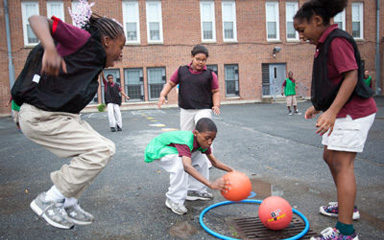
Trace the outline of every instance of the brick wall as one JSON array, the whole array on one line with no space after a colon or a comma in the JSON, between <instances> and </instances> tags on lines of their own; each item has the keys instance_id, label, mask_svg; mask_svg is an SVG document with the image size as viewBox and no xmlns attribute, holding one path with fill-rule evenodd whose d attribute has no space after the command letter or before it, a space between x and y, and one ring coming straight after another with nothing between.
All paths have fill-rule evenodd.
<instances>
[{"instance_id":1,"label":"brick wall","mask_svg":"<svg viewBox=\"0 0 384 240\"><path fill-rule=\"evenodd\" d=\"M265 1L245 0L236 0L237 43L224 43L223 38L221 0L215 0L216 42L207 44L210 54L207 64L218 64L218 71L221 95L222 101L237 100L262 100L262 63L286 63L286 71L293 71L298 83L298 93L305 97L309 97L314 46L297 42L287 42L285 36L285 0L279 0L280 42L266 42L265 13ZM167 80L179 66L190 63L190 51L194 45L201 42L200 17L200 6L198 0L162 0L162 6L163 44L148 44L145 10L146 5L144 0L139 0L140 30L141 45L128 45L123 48L123 60L114 67L119 69L122 82L124 81L124 68L143 68L145 92L147 92L147 67L165 67ZM8 0L9 7L12 44L12 51L16 77L20 72L31 48L24 48L21 13L21 0ZM358 45L366 67L375 79L375 67L374 63L376 27L375 1L364 1L364 41L359 41ZM0 71L0 114L7 114L10 110L4 106L9 97L8 65L4 13L0 9L0 64L2 71ZM225 97L224 64L239 64L239 80L240 96L234 99ZM93 10L101 15L112 17L123 23L122 1L97 0ZM351 0L346 10L346 30L351 33ZM71 4L71 0L64 0L65 22L71 22L67 9ZM46 14L46 0L39 0L39 8L41 16ZM169 103L177 104L177 95L174 89L168 97ZM274 58L271 52L276 45L282 49ZM383 11L381 11L381 38L384 31ZM155 104L155 102L149 102L147 93L144 101L149 104ZM299 5L303 4L305 0L299 0ZM381 0L381 5L384 9L384 0ZM383 53L383 42L380 49ZM0 5L3 10L3 0ZM382 64L382 72L384 69L384 64ZM132 105L136 103L127 103Z\"/></svg>"}]
</instances>

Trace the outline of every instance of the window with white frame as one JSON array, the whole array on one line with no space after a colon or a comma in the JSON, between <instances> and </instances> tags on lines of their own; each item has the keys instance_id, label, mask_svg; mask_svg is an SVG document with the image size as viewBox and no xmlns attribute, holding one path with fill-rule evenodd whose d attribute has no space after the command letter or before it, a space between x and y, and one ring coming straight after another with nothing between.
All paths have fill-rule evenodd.
<instances>
[{"instance_id":1,"label":"window with white frame","mask_svg":"<svg viewBox=\"0 0 384 240\"><path fill-rule=\"evenodd\" d=\"M266 4L266 20L267 36L267 40L279 40L279 6L278 2L271 2L267 1Z\"/></svg>"},{"instance_id":2,"label":"window with white frame","mask_svg":"<svg viewBox=\"0 0 384 240\"><path fill-rule=\"evenodd\" d=\"M216 41L215 22L215 14L214 1L200 1L201 23L201 27L202 41L205 42L214 42Z\"/></svg>"},{"instance_id":3,"label":"window with white frame","mask_svg":"<svg viewBox=\"0 0 384 240\"><path fill-rule=\"evenodd\" d=\"M165 68L163 67L154 67L152 68L147 68L148 88L148 94L149 100L152 100L157 99L160 97L160 93L163 87L166 82Z\"/></svg>"},{"instance_id":4,"label":"window with white frame","mask_svg":"<svg viewBox=\"0 0 384 240\"><path fill-rule=\"evenodd\" d=\"M298 40L298 34L294 27L294 25L293 18L296 13L298 9L298 2L286 2L286 36L287 40Z\"/></svg>"},{"instance_id":5,"label":"window with white frame","mask_svg":"<svg viewBox=\"0 0 384 240\"><path fill-rule=\"evenodd\" d=\"M223 40L226 41L237 41L236 17L236 8L235 1L223 1L222 4L222 11L223 31Z\"/></svg>"},{"instance_id":6,"label":"window with white frame","mask_svg":"<svg viewBox=\"0 0 384 240\"><path fill-rule=\"evenodd\" d=\"M226 88L226 96L239 96L239 82L238 65L236 64L227 64L229 65L224 65L225 82Z\"/></svg>"},{"instance_id":7,"label":"window with white frame","mask_svg":"<svg viewBox=\"0 0 384 240\"><path fill-rule=\"evenodd\" d=\"M146 4L146 10L147 28L147 32L148 42L151 43L161 43L163 42L162 21L162 16L161 1L147 1Z\"/></svg>"},{"instance_id":8,"label":"window with white frame","mask_svg":"<svg viewBox=\"0 0 384 240\"><path fill-rule=\"evenodd\" d=\"M144 99L144 90L143 73L143 69L141 68L126 68L128 69L124 69L125 91L126 94L130 97L130 101L143 101Z\"/></svg>"},{"instance_id":9,"label":"window with white frame","mask_svg":"<svg viewBox=\"0 0 384 240\"><path fill-rule=\"evenodd\" d=\"M21 2L22 12L23 31L24 41L24 45L27 46L31 46L36 45L39 41L35 34L34 33L29 23L28 18L34 15L39 15L39 7L38 2Z\"/></svg>"},{"instance_id":10,"label":"window with white frame","mask_svg":"<svg viewBox=\"0 0 384 240\"><path fill-rule=\"evenodd\" d=\"M126 43L140 43L140 33L139 14L138 1L123 1L123 12L124 30L126 34Z\"/></svg>"},{"instance_id":11,"label":"window with white frame","mask_svg":"<svg viewBox=\"0 0 384 240\"><path fill-rule=\"evenodd\" d=\"M355 38L359 39L363 39L363 3L359 2L353 2L352 5L352 36Z\"/></svg>"},{"instance_id":12,"label":"window with white frame","mask_svg":"<svg viewBox=\"0 0 384 240\"><path fill-rule=\"evenodd\" d=\"M54 16L62 20L63 21L65 21L64 12L64 6L62 1L48 1L47 4L47 17L50 18L53 16Z\"/></svg>"},{"instance_id":13,"label":"window with white frame","mask_svg":"<svg viewBox=\"0 0 384 240\"><path fill-rule=\"evenodd\" d=\"M335 21L333 22L339 26L337 27L343 30L345 30L345 10L343 10L343 11L339 13L335 16L333 20Z\"/></svg>"}]
</instances>

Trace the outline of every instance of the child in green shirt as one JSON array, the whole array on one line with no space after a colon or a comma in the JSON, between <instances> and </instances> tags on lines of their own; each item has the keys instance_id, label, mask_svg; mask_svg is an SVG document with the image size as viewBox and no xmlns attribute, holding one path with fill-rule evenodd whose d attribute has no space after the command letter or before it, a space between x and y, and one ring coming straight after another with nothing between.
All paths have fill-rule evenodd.
<instances>
[{"instance_id":1,"label":"child in green shirt","mask_svg":"<svg viewBox=\"0 0 384 240\"><path fill-rule=\"evenodd\" d=\"M191 131L173 131L163 133L153 139L147 146L145 152L145 162L150 162L157 160L161 167L166 171L170 173L170 186L166 195L167 198L165 204L169 208L175 213L179 215L184 215L187 211L184 205L184 200L212 200L212 194L207 192L207 188L218 190L224 190L224 182L223 178L217 179L213 182L209 180L209 171L207 167L207 162L200 152L205 154L214 167L229 172L234 170L220 161L213 155L210 148L217 133L217 128L214 122L208 118L202 118L197 122L195 130ZM202 189L192 194L188 192L188 182L191 177L204 184Z\"/></svg>"}]
</instances>

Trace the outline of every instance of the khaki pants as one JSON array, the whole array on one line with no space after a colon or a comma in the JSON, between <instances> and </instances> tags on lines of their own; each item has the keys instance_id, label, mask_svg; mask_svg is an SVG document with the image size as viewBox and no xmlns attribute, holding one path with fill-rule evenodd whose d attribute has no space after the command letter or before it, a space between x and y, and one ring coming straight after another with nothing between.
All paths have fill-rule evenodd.
<instances>
[{"instance_id":1,"label":"khaki pants","mask_svg":"<svg viewBox=\"0 0 384 240\"><path fill-rule=\"evenodd\" d=\"M110 140L102 136L98 133L86 122L81 119L79 114L74 114L62 112L54 112L44 111L33 106L25 103L21 107L19 114L20 127L24 135L36 143L41 145L45 148L59 157L64 158L72 158L69 165L67 164L63 165L60 170L51 173L51 179L54 184L65 197L73 197L78 198L81 194L92 182L95 178L103 169L115 153L115 144Z\"/></svg>"},{"instance_id":2,"label":"khaki pants","mask_svg":"<svg viewBox=\"0 0 384 240\"><path fill-rule=\"evenodd\" d=\"M286 96L286 104L288 107L293 106L297 106L297 102L296 97L295 95L290 95L292 96Z\"/></svg>"},{"instance_id":3,"label":"khaki pants","mask_svg":"<svg viewBox=\"0 0 384 240\"><path fill-rule=\"evenodd\" d=\"M162 157L158 162L161 167L166 171L170 173L170 185L166 194L166 197L175 203L184 204L185 198L186 200L188 190L192 190L197 191L202 193L207 192L207 186L206 186L187 173L184 169L181 157L178 156L178 154L172 154ZM191 158L193 167L195 167L197 171L207 179L209 179L209 170L207 166L207 161L203 155L200 151L196 151L192 153Z\"/></svg>"}]
</instances>

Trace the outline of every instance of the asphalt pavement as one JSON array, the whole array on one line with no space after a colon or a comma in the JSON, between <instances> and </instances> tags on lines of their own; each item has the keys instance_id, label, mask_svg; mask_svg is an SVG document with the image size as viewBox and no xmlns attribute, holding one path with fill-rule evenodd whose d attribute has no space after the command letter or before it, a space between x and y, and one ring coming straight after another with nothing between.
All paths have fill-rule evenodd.
<instances>
[{"instance_id":1,"label":"asphalt pavement","mask_svg":"<svg viewBox=\"0 0 384 240\"><path fill-rule=\"evenodd\" d=\"M58 169L71 159L61 159L26 138L16 128L10 117L0 119L0 239L59 239L102 240L191 239L216 239L204 231L199 222L199 215L203 209L214 203L225 201L219 192L213 192L215 199L211 201L186 202L188 213L183 216L175 215L165 207L165 193L169 185L169 175L155 163L144 163L144 150L146 145L152 138L165 131L179 128L179 111L178 108L123 110L123 132L110 132L106 113L90 113L82 114L82 118L93 126L99 133L115 142L117 150L113 159L79 200L83 208L95 215L97 221L87 226L77 226L71 230L60 230L48 225L29 208L29 204L39 193L48 189L52 184L49 177L50 172ZM288 116L285 104L252 104L222 105L221 115L213 117L219 129L214 145L214 153L217 158L238 170L247 174L252 181L256 199L262 199L270 195L282 196L294 207L306 216L310 223L311 231L318 232L327 226L334 226L336 219L321 216L318 212L319 206L331 201L336 201L336 191L329 171L322 159L321 137L315 134L315 120L305 120L303 115ZM355 163L355 171L357 182L357 202L362 218L354 223L359 235L359 240L384 240L384 97L376 98L379 109L363 153L357 155ZM231 219L257 215L257 206L236 204L212 210L205 218L206 224L216 231L236 238L242 235L233 227ZM210 173L212 179L222 176L224 172L211 168ZM301 102L298 109L302 112L310 106L310 102Z\"/></svg>"}]
</instances>

